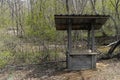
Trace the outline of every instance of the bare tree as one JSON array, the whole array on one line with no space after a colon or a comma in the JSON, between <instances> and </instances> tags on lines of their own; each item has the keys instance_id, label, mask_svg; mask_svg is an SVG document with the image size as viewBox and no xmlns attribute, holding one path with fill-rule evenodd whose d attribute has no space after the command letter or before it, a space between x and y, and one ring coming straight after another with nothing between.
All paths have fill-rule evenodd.
<instances>
[{"instance_id":1,"label":"bare tree","mask_svg":"<svg viewBox=\"0 0 120 80\"><path fill-rule=\"evenodd\" d=\"M105 10L106 5L106 1L104 0L102 0L102 14L105 15L105 14L106 8ZM102 26L101 31L103 36L107 36L107 35L104 30Z\"/></svg>"},{"instance_id":2,"label":"bare tree","mask_svg":"<svg viewBox=\"0 0 120 80\"><path fill-rule=\"evenodd\" d=\"M120 0L113 0L115 1L111 0L110 0L111 4L114 8L115 12L115 17L111 16L112 21L113 20L115 27L117 38L118 39L119 34L120 36L120 30L119 32L120 26L119 27L120 23L120 21L119 23L120 19L119 9L120 5Z\"/></svg>"},{"instance_id":3,"label":"bare tree","mask_svg":"<svg viewBox=\"0 0 120 80\"><path fill-rule=\"evenodd\" d=\"M98 14L95 6L96 6L96 1L98 0L90 0L92 8L94 14Z\"/></svg>"},{"instance_id":4,"label":"bare tree","mask_svg":"<svg viewBox=\"0 0 120 80\"><path fill-rule=\"evenodd\" d=\"M77 9L79 14L83 14L85 8L87 4L88 0L78 0L77 5Z\"/></svg>"},{"instance_id":5,"label":"bare tree","mask_svg":"<svg viewBox=\"0 0 120 80\"><path fill-rule=\"evenodd\" d=\"M77 1L76 3L77 0L72 0L74 9L76 14L77 14L77 3L76 5Z\"/></svg>"},{"instance_id":6,"label":"bare tree","mask_svg":"<svg viewBox=\"0 0 120 80\"><path fill-rule=\"evenodd\" d=\"M66 8L68 15L69 13L69 5L68 0L66 0Z\"/></svg>"}]
</instances>

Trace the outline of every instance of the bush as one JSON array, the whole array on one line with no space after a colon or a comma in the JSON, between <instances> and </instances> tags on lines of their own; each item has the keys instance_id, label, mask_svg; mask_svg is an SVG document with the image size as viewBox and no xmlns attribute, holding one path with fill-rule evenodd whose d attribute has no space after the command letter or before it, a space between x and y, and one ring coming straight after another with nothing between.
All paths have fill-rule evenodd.
<instances>
[{"instance_id":1,"label":"bush","mask_svg":"<svg viewBox=\"0 0 120 80\"><path fill-rule=\"evenodd\" d=\"M13 58L11 53L8 51L3 51L5 52L0 52L0 68L2 68L6 66L6 65L10 63L11 59Z\"/></svg>"}]
</instances>

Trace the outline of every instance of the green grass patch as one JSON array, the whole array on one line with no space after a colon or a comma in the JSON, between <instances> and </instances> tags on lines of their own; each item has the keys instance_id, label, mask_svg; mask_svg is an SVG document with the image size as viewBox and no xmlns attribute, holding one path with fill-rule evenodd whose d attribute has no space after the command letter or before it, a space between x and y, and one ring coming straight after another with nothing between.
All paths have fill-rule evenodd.
<instances>
[{"instance_id":1,"label":"green grass patch","mask_svg":"<svg viewBox=\"0 0 120 80\"><path fill-rule=\"evenodd\" d=\"M1 52L0 55L0 68L2 68L6 66L6 65L10 63L11 59L13 58L11 53L8 51L3 51L5 52Z\"/></svg>"}]
</instances>

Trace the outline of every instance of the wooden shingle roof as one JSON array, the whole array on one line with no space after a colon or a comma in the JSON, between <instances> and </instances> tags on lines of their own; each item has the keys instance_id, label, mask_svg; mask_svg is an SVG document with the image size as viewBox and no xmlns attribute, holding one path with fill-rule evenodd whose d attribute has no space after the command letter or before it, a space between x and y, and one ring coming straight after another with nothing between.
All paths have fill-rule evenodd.
<instances>
[{"instance_id":1,"label":"wooden shingle roof","mask_svg":"<svg viewBox=\"0 0 120 80\"><path fill-rule=\"evenodd\" d=\"M91 25L93 25L95 30L99 29L103 26L101 25L104 25L107 20L110 16L108 15L55 15L54 18L55 16L55 20L56 30L67 30L69 26L69 20L71 20L71 23L70 23L72 26L72 30L86 30L91 29Z\"/></svg>"}]
</instances>

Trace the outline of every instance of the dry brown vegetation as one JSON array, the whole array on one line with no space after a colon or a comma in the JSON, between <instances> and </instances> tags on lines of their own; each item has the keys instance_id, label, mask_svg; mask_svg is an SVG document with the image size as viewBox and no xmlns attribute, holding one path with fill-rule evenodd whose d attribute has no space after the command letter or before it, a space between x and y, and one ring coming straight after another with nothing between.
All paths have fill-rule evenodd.
<instances>
[{"instance_id":1,"label":"dry brown vegetation","mask_svg":"<svg viewBox=\"0 0 120 80\"><path fill-rule=\"evenodd\" d=\"M56 65L51 64L47 65L43 64L45 65L33 65L21 66L17 67L9 68L3 73L0 74L0 80L120 80L120 69L119 71L120 65L120 61L116 59L110 59L112 60L107 60L98 62L97 65L97 69L93 70L77 71L66 71L65 69L61 70L60 68L58 71L58 65L56 68ZM57 67L57 72L56 70ZM59 66L61 66L60 64ZM45 67L46 66L48 67Z\"/></svg>"}]
</instances>

